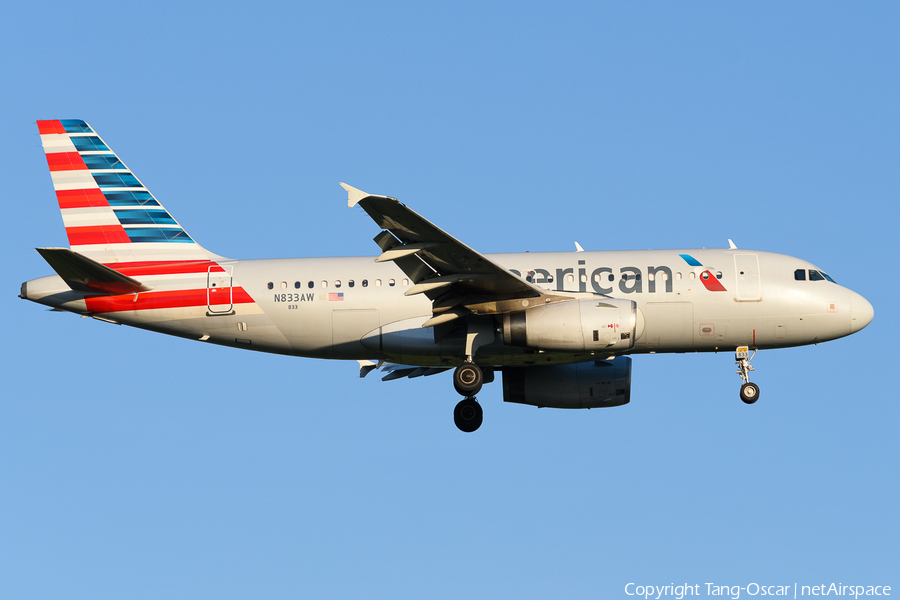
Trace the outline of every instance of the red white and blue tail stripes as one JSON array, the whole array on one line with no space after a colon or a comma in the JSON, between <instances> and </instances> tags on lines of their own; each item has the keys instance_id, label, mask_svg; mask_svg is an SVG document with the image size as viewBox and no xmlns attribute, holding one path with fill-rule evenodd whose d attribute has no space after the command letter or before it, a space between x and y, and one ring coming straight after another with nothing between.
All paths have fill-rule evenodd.
<instances>
[{"instance_id":1,"label":"red white and blue tail stripes","mask_svg":"<svg viewBox=\"0 0 900 600\"><path fill-rule=\"evenodd\" d=\"M212 256L195 242L89 125L81 120L44 120L37 123L70 245L73 250L104 263L117 262L121 260L186 258L203 259Z\"/></svg>"},{"instance_id":2,"label":"red white and blue tail stripes","mask_svg":"<svg viewBox=\"0 0 900 600\"><path fill-rule=\"evenodd\" d=\"M88 313L113 313L125 311L140 311L145 314L161 309L201 310L222 313L239 309L243 312L259 310L247 292L233 282L234 264L222 266L229 261L209 252L196 243L90 126L83 120L45 120L37 122L49 169L71 248L75 252L140 282L150 290L137 293L98 292L84 296Z\"/></svg>"}]
</instances>

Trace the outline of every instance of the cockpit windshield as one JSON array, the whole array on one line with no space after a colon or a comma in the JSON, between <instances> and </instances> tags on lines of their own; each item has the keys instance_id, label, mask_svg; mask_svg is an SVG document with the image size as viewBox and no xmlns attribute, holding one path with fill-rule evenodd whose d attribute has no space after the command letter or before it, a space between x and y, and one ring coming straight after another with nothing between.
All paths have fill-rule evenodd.
<instances>
[{"instance_id":1,"label":"cockpit windshield","mask_svg":"<svg viewBox=\"0 0 900 600\"><path fill-rule=\"evenodd\" d=\"M808 281L824 281L826 280L835 284L835 280L823 271L812 269L808 270ZM803 281L807 280L807 270L803 269L798 269L794 271L794 279L798 281Z\"/></svg>"},{"instance_id":2,"label":"cockpit windshield","mask_svg":"<svg viewBox=\"0 0 900 600\"><path fill-rule=\"evenodd\" d=\"M833 283L836 283L833 278L826 273L825 272L812 269L810 269L808 273L809 273L809 281L821 281L826 280Z\"/></svg>"}]
</instances>

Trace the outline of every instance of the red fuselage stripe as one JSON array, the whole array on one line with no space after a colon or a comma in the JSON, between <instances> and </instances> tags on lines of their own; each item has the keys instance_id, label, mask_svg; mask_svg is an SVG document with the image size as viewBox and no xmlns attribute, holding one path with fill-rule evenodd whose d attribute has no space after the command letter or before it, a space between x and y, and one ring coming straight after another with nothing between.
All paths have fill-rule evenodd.
<instances>
[{"instance_id":1,"label":"red fuselage stripe","mask_svg":"<svg viewBox=\"0 0 900 600\"><path fill-rule=\"evenodd\" d=\"M85 298L88 311L92 313L106 313L128 311L208 306L208 289L200 289L151 292L113 296L98 296ZM209 302L213 305L242 304L255 302L240 286L234 288L219 288L210 293Z\"/></svg>"}]
</instances>

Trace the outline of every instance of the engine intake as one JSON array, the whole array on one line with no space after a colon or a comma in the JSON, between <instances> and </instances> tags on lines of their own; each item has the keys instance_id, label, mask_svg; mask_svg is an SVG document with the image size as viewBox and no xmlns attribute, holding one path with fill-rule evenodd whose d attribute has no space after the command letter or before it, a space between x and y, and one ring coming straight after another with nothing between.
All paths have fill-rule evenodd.
<instances>
[{"instance_id":1,"label":"engine intake","mask_svg":"<svg viewBox=\"0 0 900 600\"><path fill-rule=\"evenodd\" d=\"M543 407L576 409L620 406L630 402L631 372L631 357L617 357L612 360L572 364L509 368L503 369L503 401Z\"/></svg>"},{"instance_id":2,"label":"engine intake","mask_svg":"<svg viewBox=\"0 0 900 600\"><path fill-rule=\"evenodd\" d=\"M543 350L553 350L577 352L594 351L622 352L632 348L636 339L642 332L639 327L636 303L628 300L609 298L574 300L538 306L524 311L504 314L503 323L504 342L508 345Z\"/></svg>"}]
</instances>

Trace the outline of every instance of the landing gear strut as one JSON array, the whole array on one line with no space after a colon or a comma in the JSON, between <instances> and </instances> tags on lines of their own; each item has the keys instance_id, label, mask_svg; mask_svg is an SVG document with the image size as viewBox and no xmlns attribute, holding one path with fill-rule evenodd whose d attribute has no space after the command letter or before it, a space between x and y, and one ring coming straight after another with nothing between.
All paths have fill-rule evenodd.
<instances>
[{"instance_id":1,"label":"landing gear strut","mask_svg":"<svg viewBox=\"0 0 900 600\"><path fill-rule=\"evenodd\" d=\"M459 402L454 409L454 421L457 427L462 431L468 433L476 431L481 426L483 419L483 409L474 397L467 397Z\"/></svg>"},{"instance_id":2,"label":"landing gear strut","mask_svg":"<svg viewBox=\"0 0 900 600\"><path fill-rule=\"evenodd\" d=\"M743 402L749 405L754 403L758 400L760 392L757 384L749 382L749 372L755 370L749 363L758 351L754 350L752 355L749 354L749 349L746 345L736 348L735 359L738 369L736 372L744 382L740 389L740 397Z\"/></svg>"}]
</instances>

